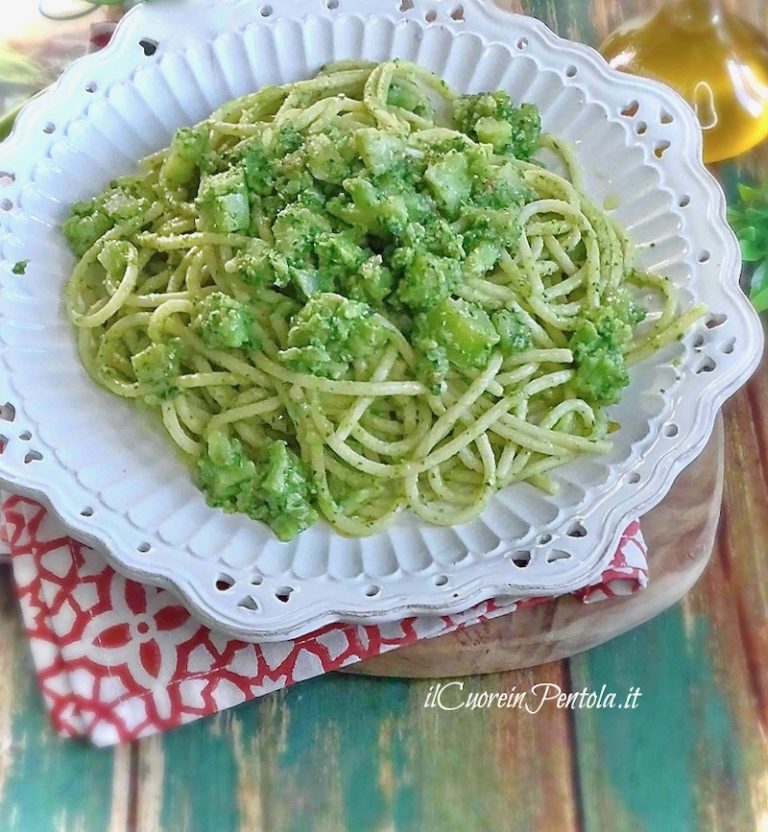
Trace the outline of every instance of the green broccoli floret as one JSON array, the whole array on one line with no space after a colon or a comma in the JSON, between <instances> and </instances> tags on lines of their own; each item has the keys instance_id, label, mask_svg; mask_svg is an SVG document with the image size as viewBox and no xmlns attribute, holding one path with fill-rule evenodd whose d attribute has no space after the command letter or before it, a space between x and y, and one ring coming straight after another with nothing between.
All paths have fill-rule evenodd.
<instances>
[{"instance_id":1,"label":"green broccoli floret","mask_svg":"<svg viewBox=\"0 0 768 832\"><path fill-rule=\"evenodd\" d=\"M570 348L573 352L577 369L573 384L576 393L589 402L593 402L599 405L608 405L617 403L620 398L621 390L628 385L629 381L622 349L612 338L602 336L593 322L587 322L576 331L569 344Z\"/></svg>"},{"instance_id":2,"label":"green broccoli floret","mask_svg":"<svg viewBox=\"0 0 768 832\"><path fill-rule=\"evenodd\" d=\"M499 346L504 355L510 355L530 349L534 345L530 329L516 312L506 309L502 309L492 314L491 319L500 339Z\"/></svg>"},{"instance_id":3,"label":"green broccoli floret","mask_svg":"<svg viewBox=\"0 0 768 832\"><path fill-rule=\"evenodd\" d=\"M281 286L292 285L300 299L307 299L321 293L331 291L335 288L332 273L319 269L315 255L316 244L330 232L330 223L324 215L295 202L282 210L273 224L274 249L270 256L270 262L275 272L277 285Z\"/></svg>"},{"instance_id":4,"label":"green broccoli floret","mask_svg":"<svg viewBox=\"0 0 768 832\"><path fill-rule=\"evenodd\" d=\"M473 207L465 209L462 213L469 226L463 233L464 245L467 252L467 259L465 263L465 270L468 275L479 277L494 267L504 249L515 249L520 238L521 228L517 219L517 211L493 210Z\"/></svg>"},{"instance_id":5,"label":"green broccoli floret","mask_svg":"<svg viewBox=\"0 0 768 832\"><path fill-rule=\"evenodd\" d=\"M192 323L194 329L199 332L203 341L207 347L218 350L247 348L260 349L262 345L263 335L250 310L245 304L220 292L215 292L205 296L197 305L197 313Z\"/></svg>"},{"instance_id":6,"label":"green broccoli floret","mask_svg":"<svg viewBox=\"0 0 768 832\"><path fill-rule=\"evenodd\" d=\"M171 187L191 186L196 182L201 164L208 146L208 131L204 124L193 127L180 128L174 135L168 153L160 169L160 180Z\"/></svg>"},{"instance_id":7,"label":"green broccoli floret","mask_svg":"<svg viewBox=\"0 0 768 832\"><path fill-rule=\"evenodd\" d=\"M279 128L274 138L272 147L273 155L277 158L283 157L296 152L303 147L306 138L292 125L288 124Z\"/></svg>"},{"instance_id":8,"label":"green broccoli floret","mask_svg":"<svg viewBox=\"0 0 768 832\"><path fill-rule=\"evenodd\" d=\"M394 280L391 270L383 264L383 259L381 255L373 255L362 264L356 273L351 273L342 279L342 288L351 298L375 306L380 306L392 291Z\"/></svg>"},{"instance_id":9,"label":"green broccoli floret","mask_svg":"<svg viewBox=\"0 0 768 832\"><path fill-rule=\"evenodd\" d=\"M326 208L327 197L321 188L308 186L303 187L293 198L296 204L309 209L317 213L321 213L325 214Z\"/></svg>"},{"instance_id":10,"label":"green broccoli floret","mask_svg":"<svg viewBox=\"0 0 768 832\"><path fill-rule=\"evenodd\" d=\"M114 224L129 222L143 218L148 211L155 198L155 194L153 188L146 180L139 176L124 178L113 183L109 190L97 199L102 209Z\"/></svg>"},{"instance_id":11,"label":"green broccoli floret","mask_svg":"<svg viewBox=\"0 0 768 832\"><path fill-rule=\"evenodd\" d=\"M462 278L461 263L451 258L441 257L420 251L415 253L411 262L406 265L398 286L397 293L399 300L413 311L422 311L432 308L450 295L460 283Z\"/></svg>"},{"instance_id":12,"label":"green broccoli floret","mask_svg":"<svg viewBox=\"0 0 768 832\"><path fill-rule=\"evenodd\" d=\"M131 357L131 362L137 381L149 389L143 398L147 404L154 405L171 397L178 392L176 383L181 371L181 365L184 354L184 344L179 338L172 338L165 341L153 343L140 352Z\"/></svg>"},{"instance_id":13,"label":"green broccoli floret","mask_svg":"<svg viewBox=\"0 0 768 832\"><path fill-rule=\"evenodd\" d=\"M393 279L391 272L383 263L382 257L374 254L354 229L347 229L341 232L324 232L319 234L314 242L314 248L322 291L340 290L353 299L375 305L379 305L392 289Z\"/></svg>"},{"instance_id":14,"label":"green broccoli floret","mask_svg":"<svg viewBox=\"0 0 768 832\"><path fill-rule=\"evenodd\" d=\"M351 228L338 233L329 232L319 235L314 246L319 271L326 291L339 288L346 295L356 300L378 306L392 290L393 278L391 271L384 265L382 257L373 253Z\"/></svg>"},{"instance_id":15,"label":"green broccoli floret","mask_svg":"<svg viewBox=\"0 0 768 832\"><path fill-rule=\"evenodd\" d=\"M469 171L469 164L467 158L461 151L450 151L439 160L432 163L426 170L425 178L437 202L451 215L455 215L461 205L470 195L472 188L472 181Z\"/></svg>"},{"instance_id":16,"label":"green broccoli floret","mask_svg":"<svg viewBox=\"0 0 768 832\"><path fill-rule=\"evenodd\" d=\"M572 383L575 392L587 401L601 406L615 404L620 400L621 391L630 383L623 351L633 336L632 325L644 317L639 308L627 298L621 297L616 303L603 307L592 320L585 320L571 338L569 348L573 351L576 368L576 375Z\"/></svg>"},{"instance_id":17,"label":"green broccoli floret","mask_svg":"<svg viewBox=\"0 0 768 832\"><path fill-rule=\"evenodd\" d=\"M266 287L274 283L276 279L276 275L272 260L273 250L269 244L258 238L254 238L227 263L227 270L232 269L247 283L258 288Z\"/></svg>"},{"instance_id":18,"label":"green broccoli floret","mask_svg":"<svg viewBox=\"0 0 768 832\"><path fill-rule=\"evenodd\" d=\"M278 216L273 225L272 230L275 240L275 248L290 258L302 260L309 256L312 252L315 241L322 235L331 230L330 223L324 215L301 205L295 204L286 207Z\"/></svg>"},{"instance_id":19,"label":"green broccoli floret","mask_svg":"<svg viewBox=\"0 0 768 832\"><path fill-rule=\"evenodd\" d=\"M203 177L196 202L200 220L201 230L225 234L248 230L251 221L249 200L243 168L234 168L224 172Z\"/></svg>"},{"instance_id":20,"label":"green broccoli floret","mask_svg":"<svg viewBox=\"0 0 768 832\"><path fill-rule=\"evenodd\" d=\"M257 470L255 462L246 455L241 443L238 439L230 438L225 432L210 432L207 438L205 449L198 459L196 465L196 480L199 487L205 492L209 505L231 512L237 511L238 495L257 484Z\"/></svg>"},{"instance_id":21,"label":"green broccoli floret","mask_svg":"<svg viewBox=\"0 0 768 832\"><path fill-rule=\"evenodd\" d=\"M346 374L351 364L369 360L383 347L388 337L386 330L374 317L374 311L367 305L330 292L314 296L293 319L288 338L289 348L280 352L280 358L285 365L296 371L334 379L340 378Z\"/></svg>"},{"instance_id":22,"label":"green broccoli floret","mask_svg":"<svg viewBox=\"0 0 768 832\"><path fill-rule=\"evenodd\" d=\"M318 235L314 244L314 248L319 268L328 279L333 286L337 286L350 275L355 274L359 271L363 263L371 256L372 252L359 244L357 235L352 230L340 233L326 232Z\"/></svg>"},{"instance_id":23,"label":"green broccoli floret","mask_svg":"<svg viewBox=\"0 0 768 832\"><path fill-rule=\"evenodd\" d=\"M402 194L382 191L371 181L362 177L354 177L344 181L343 186L353 203L338 198L329 200L328 209L351 225L361 227L373 234L388 234L401 237L408 224L410 217L406 201Z\"/></svg>"},{"instance_id":24,"label":"green broccoli floret","mask_svg":"<svg viewBox=\"0 0 768 832\"><path fill-rule=\"evenodd\" d=\"M107 212L104 207L104 197L74 203L71 208L71 216L63 223L62 230L70 249L75 256L82 257L100 238L114 227L115 221Z\"/></svg>"},{"instance_id":25,"label":"green broccoli floret","mask_svg":"<svg viewBox=\"0 0 768 832\"><path fill-rule=\"evenodd\" d=\"M501 167L493 168L485 172L482 177L476 177L473 182L472 199L473 205L497 211L505 211L518 210L534 197L533 191L523 183L517 170L512 164L508 163Z\"/></svg>"},{"instance_id":26,"label":"green broccoli floret","mask_svg":"<svg viewBox=\"0 0 768 832\"><path fill-rule=\"evenodd\" d=\"M266 460L262 467L262 477L259 497L263 502L263 518L271 527L279 539L286 541L291 539L318 520L318 515L311 502L314 492L314 488L308 472L301 460L291 452L284 441L273 441L267 448ZM254 516L256 510L248 511L248 505L239 508Z\"/></svg>"},{"instance_id":27,"label":"green broccoli floret","mask_svg":"<svg viewBox=\"0 0 768 832\"><path fill-rule=\"evenodd\" d=\"M205 449L196 463L195 476L197 484L206 495L208 504L229 513L242 512L254 519L268 524L280 540L288 541L317 521L318 515L312 504L314 489L305 465L281 440L268 443L260 459L254 460L247 455L240 441L221 432L213 432L208 436Z\"/></svg>"},{"instance_id":28,"label":"green broccoli floret","mask_svg":"<svg viewBox=\"0 0 768 832\"><path fill-rule=\"evenodd\" d=\"M438 215L434 214L422 222L414 222L409 225L401 241L401 247L410 247L413 251L420 250L436 255L462 261L466 256L463 244L464 238L462 234L457 232L449 222ZM407 263L413 258L408 257Z\"/></svg>"},{"instance_id":29,"label":"green broccoli floret","mask_svg":"<svg viewBox=\"0 0 768 832\"><path fill-rule=\"evenodd\" d=\"M340 148L328 135L322 134L312 135L306 145L306 163L309 171L315 179L325 183L339 184L346 178L352 175L352 169L349 163L342 155Z\"/></svg>"},{"instance_id":30,"label":"green broccoli floret","mask_svg":"<svg viewBox=\"0 0 768 832\"><path fill-rule=\"evenodd\" d=\"M114 184L102 194L92 199L74 203L71 208L71 216L63 223L62 230L71 250L75 256L82 257L97 241L118 224L140 220L145 217L154 198L152 188L142 179L135 177L127 177Z\"/></svg>"},{"instance_id":31,"label":"green broccoli floret","mask_svg":"<svg viewBox=\"0 0 768 832\"><path fill-rule=\"evenodd\" d=\"M405 145L402 139L395 135L390 134L376 128L363 128L356 132L355 137L357 149L367 169L374 174L382 174L389 170L404 157Z\"/></svg>"},{"instance_id":32,"label":"green broccoli floret","mask_svg":"<svg viewBox=\"0 0 768 832\"><path fill-rule=\"evenodd\" d=\"M296 291L297 297L303 300L307 300L318 295L332 291L335 287L329 277L318 269L310 266L302 267L288 266L290 280ZM279 258L273 258L276 268L276 272L280 273L280 265Z\"/></svg>"},{"instance_id":33,"label":"green broccoli floret","mask_svg":"<svg viewBox=\"0 0 768 832\"><path fill-rule=\"evenodd\" d=\"M445 350L445 355L449 362L461 368L481 369L487 365L492 349L500 341L500 337L486 312L479 306L462 299L446 298L418 321L418 339L432 341Z\"/></svg>"},{"instance_id":34,"label":"green broccoli floret","mask_svg":"<svg viewBox=\"0 0 768 832\"><path fill-rule=\"evenodd\" d=\"M437 206L428 189L424 187L423 177L427 167L427 160L406 155L386 171L371 178L383 200L397 198L396 205L404 204L409 223L424 222L437 214ZM402 229L396 225L387 227L394 234L402 237Z\"/></svg>"},{"instance_id":35,"label":"green broccoli floret","mask_svg":"<svg viewBox=\"0 0 768 832\"><path fill-rule=\"evenodd\" d=\"M468 277L482 277L494 268L504 250L504 246L494 236L488 236L484 238L480 235L472 235L468 241L469 253L464 265L465 272Z\"/></svg>"},{"instance_id":36,"label":"green broccoli floret","mask_svg":"<svg viewBox=\"0 0 768 832\"><path fill-rule=\"evenodd\" d=\"M344 191L330 197L325 206L326 210L346 223L359 228L372 235L384 238L402 238L411 223L423 221L438 212L435 202L426 190L422 190L421 176L426 168L424 161L405 155L379 174L364 170L344 180L342 184Z\"/></svg>"},{"instance_id":37,"label":"green broccoli floret","mask_svg":"<svg viewBox=\"0 0 768 832\"><path fill-rule=\"evenodd\" d=\"M278 166L279 173L275 183L275 196L271 197L264 201L265 208L270 215L279 212L287 203L300 203L317 208L324 208L325 199L317 188L317 183L306 166L307 161L302 153L296 153L281 160Z\"/></svg>"},{"instance_id":38,"label":"green broccoli floret","mask_svg":"<svg viewBox=\"0 0 768 832\"><path fill-rule=\"evenodd\" d=\"M541 122L539 110L532 104L523 104L519 107L514 106L508 94L502 91L461 96L454 101L454 118L458 128L468 136L480 142L492 145L496 153L522 159L528 159L537 149L541 133Z\"/></svg>"},{"instance_id":39,"label":"green broccoli floret","mask_svg":"<svg viewBox=\"0 0 768 832\"><path fill-rule=\"evenodd\" d=\"M403 153L399 155L396 161L384 171L373 176L374 181L381 190L391 193L399 193L403 194L422 188L422 179L430 160L426 155L420 154Z\"/></svg>"},{"instance_id":40,"label":"green broccoli floret","mask_svg":"<svg viewBox=\"0 0 768 832\"><path fill-rule=\"evenodd\" d=\"M276 177L275 164L264 146L260 137L256 137L245 145L239 155L243 168L247 188L250 193L266 197L274 192Z\"/></svg>"}]
</instances>

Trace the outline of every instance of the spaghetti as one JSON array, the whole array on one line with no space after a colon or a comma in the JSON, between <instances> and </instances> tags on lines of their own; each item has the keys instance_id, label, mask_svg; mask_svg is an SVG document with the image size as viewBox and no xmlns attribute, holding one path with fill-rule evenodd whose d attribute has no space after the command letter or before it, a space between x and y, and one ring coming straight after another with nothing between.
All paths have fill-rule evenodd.
<instances>
[{"instance_id":1,"label":"spaghetti","mask_svg":"<svg viewBox=\"0 0 768 832\"><path fill-rule=\"evenodd\" d=\"M535 107L515 107L503 93L456 97L438 78L412 64L398 61L378 65L352 62L327 67L314 79L263 90L227 104L199 126L178 131L170 148L143 161L139 174L117 181L99 198L75 205L64 230L78 261L65 295L84 365L95 380L111 392L158 411L169 435L194 465L195 477L212 504L266 521L286 540L322 516L339 532L356 537L380 531L405 507L432 524L460 524L476 518L494 492L520 480L553 491L552 469L582 454L608 450L607 410L628 382L626 367L682 336L702 312L699 308L681 314L671 282L634 269L632 246L616 224L583 193L578 165L566 147L540 132ZM557 154L568 173L562 177L531 157L538 150ZM648 318L634 299L641 292L658 295L661 309Z\"/></svg>"}]
</instances>

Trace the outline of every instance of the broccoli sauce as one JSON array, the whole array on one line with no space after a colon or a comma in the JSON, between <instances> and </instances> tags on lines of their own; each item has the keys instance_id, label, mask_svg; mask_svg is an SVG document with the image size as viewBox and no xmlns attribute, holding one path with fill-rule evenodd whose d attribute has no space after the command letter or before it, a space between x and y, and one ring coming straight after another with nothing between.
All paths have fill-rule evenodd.
<instances>
[{"instance_id":1,"label":"broccoli sauce","mask_svg":"<svg viewBox=\"0 0 768 832\"><path fill-rule=\"evenodd\" d=\"M268 523L280 539L288 540L323 516L342 534L368 534L382 527L407 506L432 523L462 522L476 515L495 490L521 478L552 489L547 471L578 452L603 450L608 421L602 408L618 401L629 380L626 358L643 344L635 335L645 311L630 297L633 285L645 285L621 232L571 184L530 160L543 143L538 110L501 92L456 96L441 81L409 63L328 67L314 80L265 89L227 104L201 124L177 131L168 149L144 161L138 174L115 181L102 195L74 205L62 231L79 262L68 287L68 303L85 365L100 385L160 412L168 432L191 461L195 478L211 505ZM658 280L651 286L663 296L664 310L648 336L663 345L676 310L670 286Z\"/></svg>"}]
</instances>

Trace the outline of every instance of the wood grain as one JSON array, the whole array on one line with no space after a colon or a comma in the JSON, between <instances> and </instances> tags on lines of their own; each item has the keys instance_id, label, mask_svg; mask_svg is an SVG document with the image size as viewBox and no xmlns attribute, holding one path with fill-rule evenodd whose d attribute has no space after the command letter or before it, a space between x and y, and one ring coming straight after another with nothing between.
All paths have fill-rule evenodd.
<instances>
[{"instance_id":1,"label":"wood grain","mask_svg":"<svg viewBox=\"0 0 768 832\"><path fill-rule=\"evenodd\" d=\"M157 794L156 783L163 782L159 803L152 802L152 823L142 829L172 832L205 832L223 830L286 832L395 829L404 832L509 828L509 807L515 807L516 829L556 829L568 832L578 829L570 758L571 726L566 713L551 712L545 718L511 718L504 710L446 712L422 707L430 686L428 682L358 679L331 674L163 737L138 744L141 767L140 794ZM567 686L564 667L464 680L463 695L487 689L525 689L546 682Z\"/></svg>"},{"instance_id":2,"label":"wood grain","mask_svg":"<svg viewBox=\"0 0 768 832\"><path fill-rule=\"evenodd\" d=\"M765 379L768 365L764 363L754 381L725 408L728 449L723 515L713 559L703 577L684 602L645 627L569 662L574 687L636 684L643 690L642 709L628 714L582 711L574 714L577 760L586 830L670 829L739 832L762 829L768 812L768 746L765 727L765 630L768 617L765 588L768 493L761 469L768 397ZM662 777L648 761L661 761ZM762 412L752 412L757 394Z\"/></svg>"},{"instance_id":3,"label":"wood grain","mask_svg":"<svg viewBox=\"0 0 768 832\"><path fill-rule=\"evenodd\" d=\"M20 615L7 565L0 568L0 619L3 635L0 641L0 831L5 832L74 832L93 829L120 832L126 831L127 803L130 794L127 761L131 755L128 747L101 754L84 744L60 738L52 731L37 690L27 643L22 631Z\"/></svg>"},{"instance_id":4,"label":"wood grain","mask_svg":"<svg viewBox=\"0 0 768 832\"><path fill-rule=\"evenodd\" d=\"M566 597L431 640L420 642L349 668L347 672L366 675L427 678L488 673L536 665L567 658L603 643L651 619L679 601L699 579L710 558L719 516L723 489L723 467L724 453L722 420L718 420L712 439L701 457L679 477L669 494L659 506L643 518L643 531L648 544L652 579L648 589L630 598L619 598L588 605L572 597Z\"/></svg>"}]
</instances>

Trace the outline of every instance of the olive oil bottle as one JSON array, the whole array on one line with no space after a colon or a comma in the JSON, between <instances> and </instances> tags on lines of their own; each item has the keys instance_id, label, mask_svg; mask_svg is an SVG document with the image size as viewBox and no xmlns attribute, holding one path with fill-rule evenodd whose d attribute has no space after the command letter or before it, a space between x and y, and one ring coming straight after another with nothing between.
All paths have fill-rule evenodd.
<instances>
[{"instance_id":1,"label":"olive oil bottle","mask_svg":"<svg viewBox=\"0 0 768 832\"><path fill-rule=\"evenodd\" d=\"M726 11L718 0L670 0L656 13L629 21L610 36L602 45L601 51L613 67L631 73L659 79L678 91L694 107L704 133L704 153L706 162L715 162L744 153L768 136L768 39L757 29L734 13Z\"/></svg>"}]
</instances>

